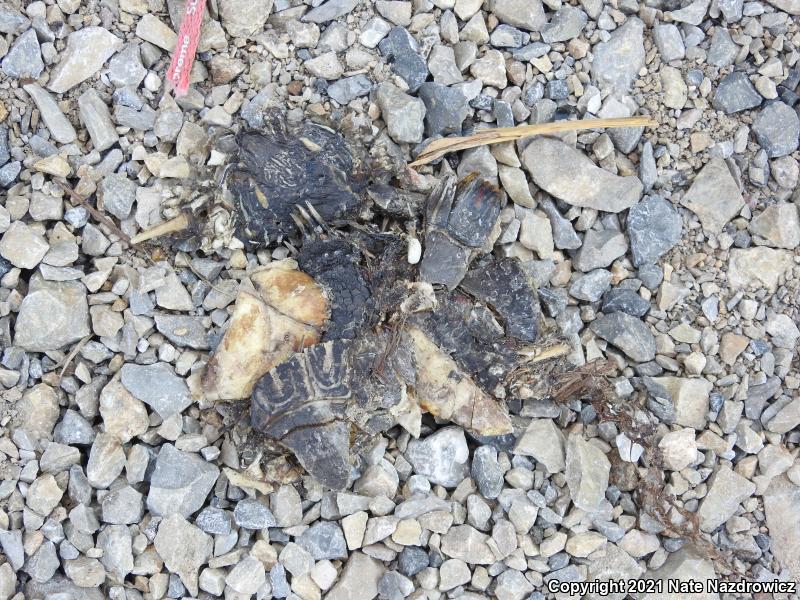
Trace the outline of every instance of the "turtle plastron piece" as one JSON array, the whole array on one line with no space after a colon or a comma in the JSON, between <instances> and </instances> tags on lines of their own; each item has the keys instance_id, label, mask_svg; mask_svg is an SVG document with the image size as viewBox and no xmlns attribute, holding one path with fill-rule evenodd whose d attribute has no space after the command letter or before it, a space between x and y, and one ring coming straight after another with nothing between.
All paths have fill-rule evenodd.
<instances>
[{"instance_id":1,"label":"turtle plastron piece","mask_svg":"<svg viewBox=\"0 0 800 600\"><path fill-rule=\"evenodd\" d=\"M294 260L286 260L271 264L251 275L253 290L242 289L238 294L229 326L202 374L202 388L208 400L235 400L249 397L257 380L271 369L304 347L312 345L319 341L323 327L329 316L328 300L322 290L309 275L298 270Z\"/></svg>"},{"instance_id":2,"label":"turtle plastron piece","mask_svg":"<svg viewBox=\"0 0 800 600\"><path fill-rule=\"evenodd\" d=\"M413 344L415 361L417 366L416 383L414 394L421 408L437 417L457 424L479 435L488 436L500 435L512 432L512 428L509 416L500 406L498 402L479 387L469 375L460 369L454 360L437 346L425 333L416 327L410 326L406 329Z\"/></svg>"}]
</instances>

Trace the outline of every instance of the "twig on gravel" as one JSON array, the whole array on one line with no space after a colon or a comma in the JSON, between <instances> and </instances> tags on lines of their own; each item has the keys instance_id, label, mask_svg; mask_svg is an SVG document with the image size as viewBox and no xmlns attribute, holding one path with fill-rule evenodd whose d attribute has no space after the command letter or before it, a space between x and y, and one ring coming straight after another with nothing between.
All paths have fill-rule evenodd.
<instances>
[{"instance_id":1,"label":"twig on gravel","mask_svg":"<svg viewBox=\"0 0 800 600\"><path fill-rule=\"evenodd\" d=\"M552 134L561 132L605 128L640 127L658 125L656 121L647 116L635 116L626 118L588 119L563 121L503 128L486 129L471 135L438 139L430 143L409 165L410 167L421 166L438 159L451 152L482 146L517 140L528 136Z\"/></svg>"},{"instance_id":2,"label":"twig on gravel","mask_svg":"<svg viewBox=\"0 0 800 600\"><path fill-rule=\"evenodd\" d=\"M93 336L90 334L81 339L64 359L61 368L59 375L59 381L61 381L68 367L74 358L77 354Z\"/></svg>"},{"instance_id":3,"label":"twig on gravel","mask_svg":"<svg viewBox=\"0 0 800 600\"><path fill-rule=\"evenodd\" d=\"M85 199L76 194L72 188L65 182L61 180L54 179L57 183L74 201L79 203L86 208L95 219L105 225L125 243L131 245L131 238L126 234L106 215L94 207Z\"/></svg>"}]
</instances>

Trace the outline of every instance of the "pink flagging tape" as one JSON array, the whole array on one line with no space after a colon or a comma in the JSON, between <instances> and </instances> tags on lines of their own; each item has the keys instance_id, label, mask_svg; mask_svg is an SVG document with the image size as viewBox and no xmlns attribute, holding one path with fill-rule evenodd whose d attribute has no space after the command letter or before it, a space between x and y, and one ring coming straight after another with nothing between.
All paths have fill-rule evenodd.
<instances>
[{"instance_id":1,"label":"pink flagging tape","mask_svg":"<svg viewBox=\"0 0 800 600\"><path fill-rule=\"evenodd\" d=\"M205 0L186 0L185 12L181 24L172 61L167 76L175 91L176 96L182 96L187 92L189 84L190 74L199 40Z\"/></svg>"}]
</instances>

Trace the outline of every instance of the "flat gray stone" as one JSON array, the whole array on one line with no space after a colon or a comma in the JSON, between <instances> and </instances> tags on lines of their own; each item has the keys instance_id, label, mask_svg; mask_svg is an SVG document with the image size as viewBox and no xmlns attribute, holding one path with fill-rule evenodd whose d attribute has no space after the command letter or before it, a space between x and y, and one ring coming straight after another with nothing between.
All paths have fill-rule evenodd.
<instances>
[{"instance_id":1,"label":"flat gray stone","mask_svg":"<svg viewBox=\"0 0 800 600\"><path fill-rule=\"evenodd\" d=\"M275 527L277 524L275 517L266 505L255 499L245 499L238 502L234 510L234 520L238 526L253 530L259 530L270 527Z\"/></svg>"},{"instance_id":2,"label":"flat gray stone","mask_svg":"<svg viewBox=\"0 0 800 600\"><path fill-rule=\"evenodd\" d=\"M120 219L125 219L129 216L136 197L138 186L136 182L129 179L123 174L113 173L103 178L98 187L98 195L102 203L103 209Z\"/></svg>"},{"instance_id":3,"label":"flat gray stone","mask_svg":"<svg viewBox=\"0 0 800 600\"><path fill-rule=\"evenodd\" d=\"M176 375L172 367L166 363L159 362L151 365L138 365L130 363L124 365L121 370L121 381L124 387L136 398L147 404L159 414L163 420L181 412L192 403L192 397L184 379Z\"/></svg>"},{"instance_id":4,"label":"flat gray stone","mask_svg":"<svg viewBox=\"0 0 800 600\"><path fill-rule=\"evenodd\" d=\"M89 316L86 287L80 282L57 282L39 281L31 288L21 304L15 326L14 344L26 350L40 352L60 349L90 334Z\"/></svg>"},{"instance_id":5,"label":"flat gray stone","mask_svg":"<svg viewBox=\"0 0 800 600\"><path fill-rule=\"evenodd\" d=\"M405 455L406 459L412 464L416 473L425 477L432 483L451 488L457 486L469 473L469 452L463 430L457 427L446 427L423 439L410 440Z\"/></svg>"},{"instance_id":6,"label":"flat gray stone","mask_svg":"<svg viewBox=\"0 0 800 600\"><path fill-rule=\"evenodd\" d=\"M523 152L522 161L536 184L550 194L574 206L593 208L602 211L616 213L629 208L639 201L643 187L638 178L633 176L623 177L613 174L597 166L579 150L553 138L540 137L533 140Z\"/></svg>"},{"instance_id":7,"label":"flat gray stone","mask_svg":"<svg viewBox=\"0 0 800 600\"><path fill-rule=\"evenodd\" d=\"M219 0L219 12L223 27L231 37L248 37L262 30L273 7L273 0L267 0L256 2L249 0Z\"/></svg>"},{"instance_id":8,"label":"flat gray stone","mask_svg":"<svg viewBox=\"0 0 800 600\"><path fill-rule=\"evenodd\" d=\"M726 224L741 211L744 205L744 199L724 160L720 158L712 158L696 176L690 188L679 202L697 215L704 229L714 233L720 233Z\"/></svg>"},{"instance_id":9,"label":"flat gray stone","mask_svg":"<svg viewBox=\"0 0 800 600\"><path fill-rule=\"evenodd\" d=\"M763 496L765 514L770 537L772 541L771 549L779 564L789 572L791 579L800 580L800 554L798 550L800 546L800 487L791 482L784 474L773 479Z\"/></svg>"},{"instance_id":10,"label":"flat gray stone","mask_svg":"<svg viewBox=\"0 0 800 600\"><path fill-rule=\"evenodd\" d=\"M711 105L716 109L731 114L759 106L762 101L762 96L758 93L745 72L741 71L733 71L722 80L718 85Z\"/></svg>"},{"instance_id":11,"label":"flat gray stone","mask_svg":"<svg viewBox=\"0 0 800 600\"><path fill-rule=\"evenodd\" d=\"M132 86L137 87L143 80L147 72L141 61L141 54L140 45L136 43L129 43L109 61L108 76L111 83L118 87Z\"/></svg>"},{"instance_id":12,"label":"flat gray stone","mask_svg":"<svg viewBox=\"0 0 800 600\"><path fill-rule=\"evenodd\" d=\"M630 17L624 24L611 33L610 41L598 43L593 49L593 59L591 69L592 78L601 89L612 89L622 93L628 90L638 75L639 70L644 66L645 55L643 39L644 24L638 17Z\"/></svg>"},{"instance_id":13,"label":"flat gray stone","mask_svg":"<svg viewBox=\"0 0 800 600\"><path fill-rule=\"evenodd\" d=\"M6 76L16 79L38 79L42 72L44 67L37 35L34 29L30 29L19 36L3 59L1 67Z\"/></svg>"},{"instance_id":14,"label":"flat gray stone","mask_svg":"<svg viewBox=\"0 0 800 600\"><path fill-rule=\"evenodd\" d=\"M424 125L424 118L426 111L424 103L419 99L408 95L395 86L389 83L381 83L377 89L376 99L386 123L389 136L397 143L417 143L422 140Z\"/></svg>"},{"instance_id":15,"label":"flat gray stone","mask_svg":"<svg viewBox=\"0 0 800 600\"><path fill-rule=\"evenodd\" d=\"M671 203L658 196L652 196L646 198L630 209L627 219L627 231L630 243L634 266L639 267L646 264L653 264L680 241L682 233L682 219L678 212Z\"/></svg>"},{"instance_id":16,"label":"flat gray stone","mask_svg":"<svg viewBox=\"0 0 800 600\"><path fill-rule=\"evenodd\" d=\"M40 112L43 120L54 140L63 144L67 144L76 140L77 134L75 130L63 113L56 102L48 92L36 84L28 84L23 86L23 89L30 95Z\"/></svg>"},{"instance_id":17,"label":"flat gray stone","mask_svg":"<svg viewBox=\"0 0 800 600\"><path fill-rule=\"evenodd\" d=\"M539 0L491 0L489 3L489 10L502 22L523 29L531 31L541 31L546 24L546 19L541 1Z\"/></svg>"},{"instance_id":18,"label":"flat gray stone","mask_svg":"<svg viewBox=\"0 0 800 600\"><path fill-rule=\"evenodd\" d=\"M365 75L360 74L339 79L327 87L327 95L341 105L347 105L355 99L364 96L368 95L373 85L372 81Z\"/></svg>"},{"instance_id":19,"label":"flat gray stone","mask_svg":"<svg viewBox=\"0 0 800 600\"><path fill-rule=\"evenodd\" d=\"M351 12L358 3L358 0L330 0L318 6L307 13L302 17L302 21L317 23L324 23L341 17Z\"/></svg>"},{"instance_id":20,"label":"flat gray stone","mask_svg":"<svg viewBox=\"0 0 800 600\"><path fill-rule=\"evenodd\" d=\"M765 150L770 158L775 158L785 156L795 151L798 147L800 135L800 118L795 110L783 102L778 101L767 104L758 114L753 122L752 129L760 146Z\"/></svg>"},{"instance_id":21,"label":"flat gray stone","mask_svg":"<svg viewBox=\"0 0 800 600\"><path fill-rule=\"evenodd\" d=\"M151 478L147 502L147 507L150 512L158 516L174 513L187 517L200 509L205 503L206 497L213 487L219 475L219 469L201 458L196 454L179 451L171 444L164 444L159 452Z\"/></svg>"},{"instance_id":22,"label":"flat gray stone","mask_svg":"<svg viewBox=\"0 0 800 600\"><path fill-rule=\"evenodd\" d=\"M554 14L550 21L542 30L542 40L549 44L567 41L579 36L588 21L588 17L584 11L576 7L569 5L564 5Z\"/></svg>"},{"instance_id":23,"label":"flat gray stone","mask_svg":"<svg viewBox=\"0 0 800 600\"><path fill-rule=\"evenodd\" d=\"M154 318L158 331L179 347L187 347L199 350L204 350L209 349L208 332L208 328L204 323L204 317L183 315L161 314L156 314Z\"/></svg>"},{"instance_id":24,"label":"flat gray stone","mask_svg":"<svg viewBox=\"0 0 800 600\"><path fill-rule=\"evenodd\" d=\"M341 528L337 523L326 521L321 521L314 524L301 535L297 540L297 544L312 555L315 560L334 560L347 558L348 554L346 542Z\"/></svg>"},{"instance_id":25,"label":"flat gray stone","mask_svg":"<svg viewBox=\"0 0 800 600\"><path fill-rule=\"evenodd\" d=\"M74 87L97 73L103 65L123 44L122 40L102 27L96 26L88 26L73 32L68 36L66 49L62 54L60 62L53 70L47 86L50 91L61 94Z\"/></svg>"},{"instance_id":26,"label":"flat gray stone","mask_svg":"<svg viewBox=\"0 0 800 600\"><path fill-rule=\"evenodd\" d=\"M628 357L638 362L646 362L654 359L656 350L655 338L645 323L639 319L622 312L615 312L601 317L590 324L590 329L597 335L623 351Z\"/></svg>"},{"instance_id":27,"label":"flat gray stone","mask_svg":"<svg viewBox=\"0 0 800 600\"><path fill-rule=\"evenodd\" d=\"M605 454L599 447L584 439L583 434L578 431L570 435L567 441L565 474L572 501L576 506L590 513L598 510L605 497L611 465Z\"/></svg>"},{"instance_id":28,"label":"flat gray stone","mask_svg":"<svg viewBox=\"0 0 800 600\"><path fill-rule=\"evenodd\" d=\"M740 503L753 495L756 489L755 484L726 466L720 466L708 481L709 489L697 512L701 529L706 532L712 532L734 515Z\"/></svg>"},{"instance_id":29,"label":"flat gray stone","mask_svg":"<svg viewBox=\"0 0 800 600\"><path fill-rule=\"evenodd\" d=\"M177 574L184 585L193 597L198 596L198 574L201 566L205 564L212 554L213 546L213 538L191 524L179 514L174 513L165 517L158 525L158 531L154 540L154 548L163 561L168 571Z\"/></svg>"},{"instance_id":30,"label":"flat gray stone","mask_svg":"<svg viewBox=\"0 0 800 600\"><path fill-rule=\"evenodd\" d=\"M79 112L81 121L88 131L95 149L101 152L116 144L119 140L108 106L100 97L94 88L89 88L78 99Z\"/></svg>"}]
</instances>

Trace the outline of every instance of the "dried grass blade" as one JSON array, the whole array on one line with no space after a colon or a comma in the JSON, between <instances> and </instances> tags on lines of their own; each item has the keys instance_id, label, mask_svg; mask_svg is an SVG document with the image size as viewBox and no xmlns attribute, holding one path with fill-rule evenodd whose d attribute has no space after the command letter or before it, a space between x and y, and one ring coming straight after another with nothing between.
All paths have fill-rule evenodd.
<instances>
[{"instance_id":1,"label":"dried grass blade","mask_svg":"<svg viewBox=\"0 0 800 600\"><path fill-rule=\"evenodd\" d=\"M656 126L657 122L646 116L635 116L626 118L592 119L574 120L503 128L487 129L468 136L443 138L433 141L417 157L409 166L413 167L423 165L438 159L451 152L482 146L517 140L524 137L557 133L568 131L609 128Z\"/></svg>"}]
</instances>

